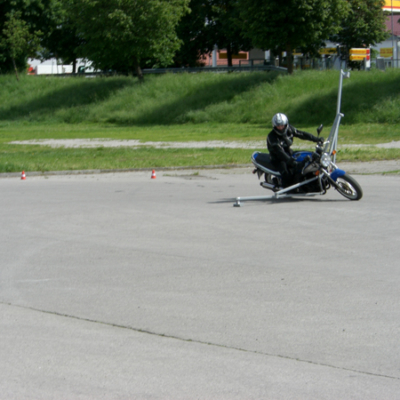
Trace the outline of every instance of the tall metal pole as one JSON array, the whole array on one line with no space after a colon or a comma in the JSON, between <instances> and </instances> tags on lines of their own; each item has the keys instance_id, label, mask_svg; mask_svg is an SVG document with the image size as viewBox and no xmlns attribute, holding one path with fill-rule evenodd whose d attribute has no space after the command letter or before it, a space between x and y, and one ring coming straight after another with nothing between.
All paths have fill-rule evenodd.
<instances>
[{"instance_id":1,"label":"tall metal pole","mask_svg":"<svg viewBox=\"0 0 400 400\"><path fill-rule=\"evenodd\" d=\"M394 35L393 18L393 0L391 0L391 21L392 39L392 68L394 68L394 50L395 52L394 43ZM397 55L397 50L396 53Z\"/></svg>"},{"instance_id":2,"label":"tall metal pole","mask_svg":"<svg viewBox=\"0 0 400 400\"><path fill-rule=\"evenodd\" d=\"M342 98L343 80L345 78L350 78L350 72L345 72L342 70L340 70L339 88L338 93L337 108L337 112L329 137L330 142L328 146L330 155L335 150L337 150L338 139L339 127L341 119L344 115L341 112L341 102ZM336 151L333 157L333 162L336 163Z\"/></svg>"},{"instance_id":3,"label":"tall metal pole","mask_svg":"<svg viewBox=\"0 0 400 400\"><path fill-rule=\"evenodd\" d=\"M343 79L344 71L342 70L340 71L339 88L338 93L337 106L337 110L336 115L340 114L341 108L341 101L342 93Z\"/></svg>"}]
</instances>

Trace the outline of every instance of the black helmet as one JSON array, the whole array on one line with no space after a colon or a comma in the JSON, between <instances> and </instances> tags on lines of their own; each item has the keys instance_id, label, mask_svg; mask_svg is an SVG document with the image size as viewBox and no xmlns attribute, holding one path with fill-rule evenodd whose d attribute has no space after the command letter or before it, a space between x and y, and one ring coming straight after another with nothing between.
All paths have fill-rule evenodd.
<instances>
[{"instance_id":1,"label":"black helmet","mask_svg":"<svg viewBox=\"0 0 400 400\"><path fill-rule=\"evenodd\" d=\"M272 119L273 130L279 135L285 134L287 131L289 124L289 123L288 119L286 115L281 113L278 113L274 115ZM278 129L277 127L279 126L284 126L284 128L282 129Z\"/></svg>"}]
</instances>

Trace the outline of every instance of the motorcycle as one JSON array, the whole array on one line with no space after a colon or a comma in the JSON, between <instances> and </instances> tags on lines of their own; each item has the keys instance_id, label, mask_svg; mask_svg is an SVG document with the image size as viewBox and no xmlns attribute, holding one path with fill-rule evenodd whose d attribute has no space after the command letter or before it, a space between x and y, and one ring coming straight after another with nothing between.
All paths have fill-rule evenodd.
<instances>
[{"instance_id":1,"label":"motorcycle","mask_svg":"<svg viewBox=\"0 0 400 400\"><path fill-rule=\"evenodd\" d=\"M259 180L264 174L264 181L259 184L264 188L273 191L276 198L289 195L325 195L330 188L334 188L342 195L348 199L353 200L360 200L363 195L362 189L358 182L351 176L344 171L338 168L335 163L337 130L333 130L325 142L317 144L314 152L306 151L298 151L293 153L293 157L297 162L305 164L301 172L298 176L298 182L288 187L282 187L282 181L280 173L277 171L271 161L270 155L266 153L256 152L252 154L251 160L255 168L253 173L257 174ZM319 136L323 128L322 124L317 130Z\"/></svg>"},{"instance_id":2,"label":"motorcycle","mask_svg":"<svg viewBox=\"0 0 400 400\"><path fill-rule=\"evenodd\" d=\"M341 69L339 77L339 86L336 115L335 119L328 138L325 142L317 144L314 152L306 151L298 151L293 154L294 159L303 166L301 173L296 175L298 179L296 183L288 187L282 187L282 179L280 174L275 168L271 161L270 154L258 152L253 153L251 160L255 167L253 172L257 174L259 179L264 175L264 181L260 183L262 187L273 191L275 198L286 196L301 195L309 196L312 195L325 195L330 188L334 188L342 195L348 199L353 200L360 200L363 195L362 188L356 180L344 171L338 168L336 164L336 157L339 129L341 118L345 116L341 112L341 99L342 95L343 79L350 78L350 73L342 70ZM234 206L241 207L241 201L266 200L267 196L237 197ZM323 127L321 124L317 131L319 137Z\"/></svg>"}]
</instances>

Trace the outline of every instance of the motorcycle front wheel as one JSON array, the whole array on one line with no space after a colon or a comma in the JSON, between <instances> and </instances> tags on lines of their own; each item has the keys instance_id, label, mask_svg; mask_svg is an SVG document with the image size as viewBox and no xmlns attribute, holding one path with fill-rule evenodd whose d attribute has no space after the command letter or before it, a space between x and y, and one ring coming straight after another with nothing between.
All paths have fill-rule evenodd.
<instances>
[{"instance_id":1,"label":"motorcycle front wheel","mask_svg":"<svg viewBox=\"0 0 400 400\"><path fill-rule=\"evenodd\" d=\"M339 193L345 197L351 200L359 200L362 198L363 194L361 186L358 183L355 179L350 176L346 174L342 176L337 178L336 183L338 185L336 188Z\"/></svg>"}]
</instances>

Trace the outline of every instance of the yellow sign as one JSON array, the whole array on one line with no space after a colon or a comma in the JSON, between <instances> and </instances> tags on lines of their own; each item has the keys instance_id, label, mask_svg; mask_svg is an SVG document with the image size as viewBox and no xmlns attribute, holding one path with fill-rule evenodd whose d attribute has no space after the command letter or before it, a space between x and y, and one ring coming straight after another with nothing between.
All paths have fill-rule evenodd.
<instances>
[{"instance_id":1,"label":"yellow sign","mask_svg":"<svg viewBox=\"0 0 400 400\"><path fill-rule=\"evenodd\" d=\"M325 55L332 55L337 53L337 49L335 48L321 48L319 51L320 54Z\"/></svg>"},{"instance_id":2,"label":"yellow sign","mask_svg":"<svg viewBox=\"0 0 400 400\"><path fill-rule=\"evenodd\" d=\"M232 54L232 59L238 59L247 60L247 53L241 53L237 54ZM219 52L219 59L227 59L228 57L227 52Z\"/></svg>"},{"instance_id":3,"label":"yellow sign","mask_svg":"<svg viewBox=\"0 0 400 400\"><path fill-rule=\"evenodd\" d=\"M350 60L353 61L363 61L365 60L365 56L350 56Z\"/></svg>"},{"instance_id":4,"label":"yellow sign","mask_svg":"<svg viewBox=\"0 0 400 400\"><path fill-rule=\"evenodd\" d=\"M350 54L353 55L362 55L367 56L365 55L369 54L369 49L359 48L351 48L350 50Z\"/></svg>"},{"instance_id":5,"label":"yellow sign","mask_svg":"<svg viewBox=\"0 0 400 400\"><path fill-rule=\"evenodd\" d=\"M385 58L389 58L393 57L393 48L381 48L380 51L380 56Z\"/></svg>"},{"instance_id":6,"label":"yellow sign","mask_svg":"<svg viewBox=\"0 0 400 400\"><path fill-rule=\"evenodd\" d=\"M400 11L400 0L385 0L385 5L383 6L383 10L388 11L392 11L392 9L394 13L399 13Z\"/></svg>"},{"instance_id":7,"label":"yellow sign","mask_svg":"<svg viewBox=\"0 0 400 400\"><path fill-rule=\"evenodd\" d=\"M368 65L370 62L370 49L368 48L351 48L349 54L350 52L350 60L353 61L362 61L365 59Z\"/></svg>"},{"instance_id":8,"label":"yellow sign","mask_svg":"<svg viewBox=\"0 0 400 400\"><path fill-rule=\"evenodd\" d=\"M350 60L353 61L363 61L365 60L365 56L350 56Z\"/></svg>"},{"instance_id":9,"label":"yellow sign","mask_svg":"<svg viewBox=\"0 0 400 400\"><path fill-rule=\"evenodd\" d=\"M292 55L295 56L303 56L303 53L296 49L293 49Z\"/></svg>"}]
</instances>

